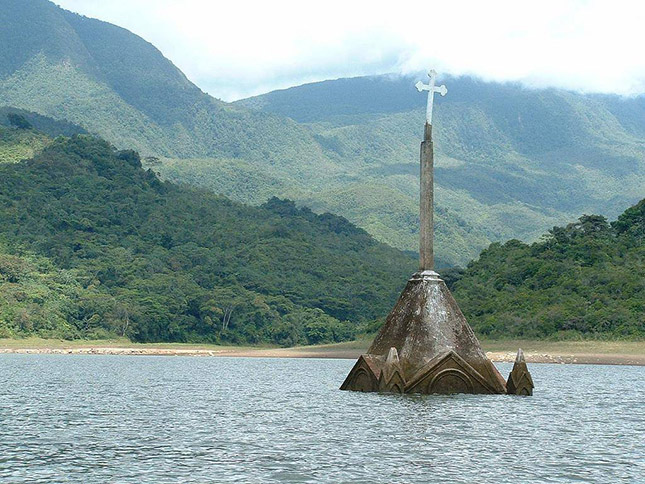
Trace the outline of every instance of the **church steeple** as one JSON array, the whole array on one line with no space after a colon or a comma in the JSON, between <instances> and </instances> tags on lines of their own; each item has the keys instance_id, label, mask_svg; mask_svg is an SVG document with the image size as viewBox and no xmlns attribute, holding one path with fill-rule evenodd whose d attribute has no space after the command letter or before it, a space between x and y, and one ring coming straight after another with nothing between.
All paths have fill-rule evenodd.
<instances>
[{"instance_id":1,"label":"church steeple","mask_svg":"<svg viewBox=\"0 0 645 484\"><path fill-rule=\"evenodd\" d=\"M470 393L493 394L507 393L507 384L500 373L488 358L445 283L434 270L433 217L433 153L432 130L432 99L435 92L446 95L446 86L435 87L435 71L430 71L430 82L427 86L420 82L416 86L419 91L428 90L428 102L423 141L421 145L420 232L420 269L411 278L366 354L361 356L341 386L341 390L378 391L409 393ZM508 393L532 394L532 381L522 357L510 378Z\"/></svg>"}]
</instances>

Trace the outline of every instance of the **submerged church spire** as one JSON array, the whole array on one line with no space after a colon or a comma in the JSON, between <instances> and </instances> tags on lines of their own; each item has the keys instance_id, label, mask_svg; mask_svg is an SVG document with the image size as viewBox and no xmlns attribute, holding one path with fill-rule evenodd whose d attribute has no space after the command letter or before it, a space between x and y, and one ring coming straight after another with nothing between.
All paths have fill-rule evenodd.
<instances>
[{"instance_id":1,"label":"submerged church spire","mask_svg":"<svg viewBox=\"0 0 645 484\"><path fill-rule=\"evenodd\" d=\"M403 393L430 393L532 394L532 381L521 352L508 384L486 355L446 284L434 270L433 213L434 193L432 123L433 98L435 93L446 95L446 86L435 87L436 72L431 69L429 84L416 83L418 91L428 91L426 118L420 156L420 262L419 271L413 274L366 354L361 355L342 385L340 390L381 391Z\"/></svg>"}]
</instances>

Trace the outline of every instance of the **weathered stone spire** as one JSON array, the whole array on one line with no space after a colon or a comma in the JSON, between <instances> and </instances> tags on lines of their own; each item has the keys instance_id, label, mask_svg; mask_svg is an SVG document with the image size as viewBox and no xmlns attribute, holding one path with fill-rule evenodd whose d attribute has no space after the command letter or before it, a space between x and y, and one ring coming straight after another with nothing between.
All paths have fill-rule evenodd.
<instances>
[{"instance_id":1,"label":"weathered stone spire","mask_svg":"<svg viewBox=\"0 0 645 484\"><path fill-rule=\"evenodd\" d=\"M417 83L417 89L430 91L423 140L421 147L420 232L420 270L411 277L393 309L366 354L361 355L342 385L341 390L378 391L405 393L466 393L499 394L507 393L506 383L500 373L488 358L445 283L434 270L433 217L433 153L432 130L432 97L434 92L447 93L445 86L435 87L434 80L436 72L430 71L430 84ZM532 382L525 363L515 372L518 391L527 394L528 380L532 392Z\"/></svg>"}]
</instances>

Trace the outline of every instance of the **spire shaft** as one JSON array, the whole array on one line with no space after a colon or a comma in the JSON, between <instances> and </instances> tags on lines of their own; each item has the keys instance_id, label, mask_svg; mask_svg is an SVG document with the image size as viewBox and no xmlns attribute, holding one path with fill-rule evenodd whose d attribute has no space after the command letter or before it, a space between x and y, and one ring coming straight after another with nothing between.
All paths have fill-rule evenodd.
<instances>
[{"instance_id":1,"label":"spire shaft","mask_svg":"<svg viewBox=\"0 0 645 484\"><path fill-rule=\"evenodd\" d=\"M426 122L424 132L424 140L421 144L420 161L420 271L426 270L430 271L434 270L434 222L433 211L434 189L434 164L432 134L432 125Z\"/></svg>"}]
</instances>

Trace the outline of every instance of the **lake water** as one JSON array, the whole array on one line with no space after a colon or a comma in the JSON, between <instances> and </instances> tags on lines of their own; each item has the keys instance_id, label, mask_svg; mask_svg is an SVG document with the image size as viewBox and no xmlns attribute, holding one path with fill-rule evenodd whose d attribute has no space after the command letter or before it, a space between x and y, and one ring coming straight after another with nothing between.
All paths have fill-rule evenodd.
<instances>
[{"instance_id":1,"label":"lake water","mask_svg":"<svg viewBox=\"0 0 645 484\"><path fill-rule=\"evenodd\" d=\"M534 397L488 396L404 396L340 392L338 388L354 362L347 360L27 355L0 355L0 482L62 482L177 483L232 482L249 483L294 482L411 483L645 482L645 367L561 365L530 365L536 387ZM499 364L506 377L511 365Z\"/></svg>"}]
</instances>

